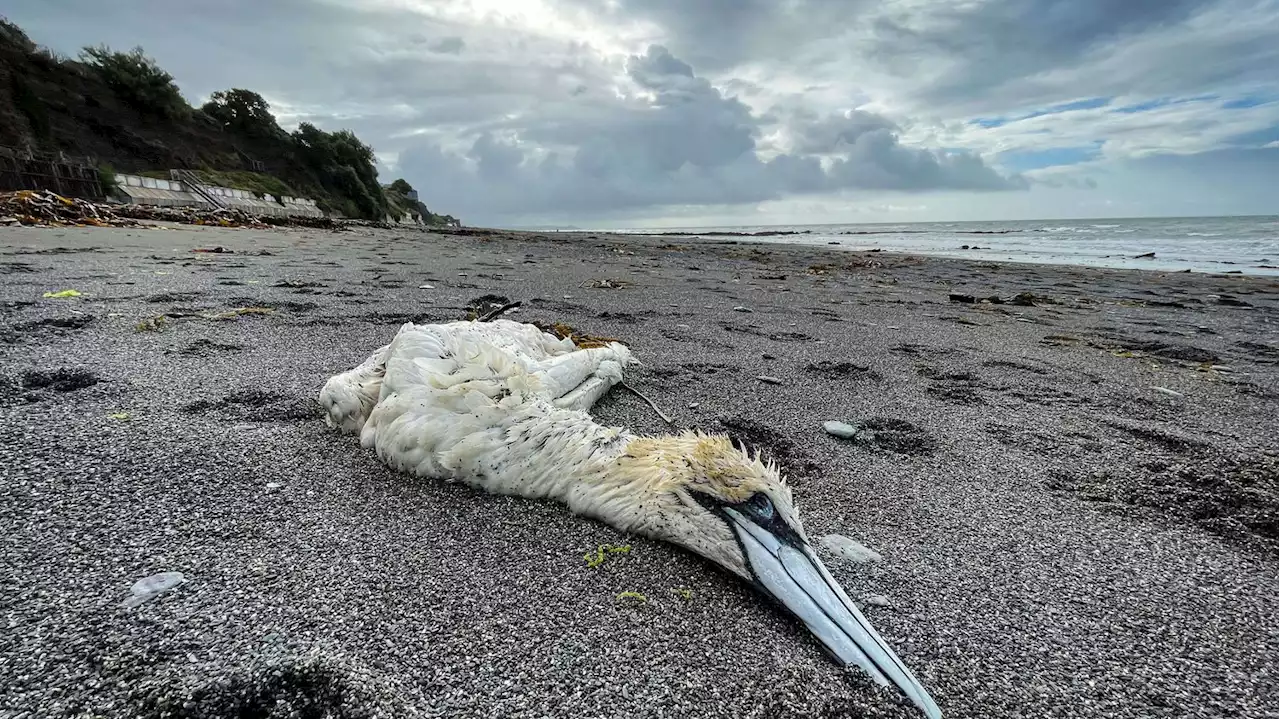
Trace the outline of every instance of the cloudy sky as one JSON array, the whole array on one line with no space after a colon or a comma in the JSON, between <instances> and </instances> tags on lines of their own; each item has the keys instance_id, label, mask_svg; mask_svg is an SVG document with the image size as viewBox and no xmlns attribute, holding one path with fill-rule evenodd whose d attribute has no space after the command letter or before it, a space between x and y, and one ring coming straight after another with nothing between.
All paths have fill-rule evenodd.
<instances>
[{"instance_id":1,"label":"cloudy sky","mask_svg":"<svg viewBox=\"0 0 1280 719\"><path fill-rule=\"evenodd\" d=\"M241 86L264 94L287 129L306 119L325 129L350 128L376 149L384 182L403 175L432 209L459 215L469 224L509 225L646 226L1259 214L1277 213L1277 2L1271 0L191 0L39 0L3 11L38 42L73 56L84 45L104 43L123 50L139 44L174 75L189 101L199 105L212 91Z\"/></svg>"}]
</instances>

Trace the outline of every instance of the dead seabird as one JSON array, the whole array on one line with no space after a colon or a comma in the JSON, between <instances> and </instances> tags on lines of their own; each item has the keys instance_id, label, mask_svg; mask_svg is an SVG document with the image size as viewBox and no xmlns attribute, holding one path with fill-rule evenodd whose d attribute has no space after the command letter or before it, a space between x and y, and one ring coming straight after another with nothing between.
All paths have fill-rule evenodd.
<instances>
[{"instance_id":1,"label":"dead seabird","mask_svg":"<svg viewBox=\"0 0 1280 719\"><path fill-rule=\"evenodd\" d=\"M585 350L525 323L497 320L402 326L392 341L355 368L330 378L319 395L329 425L355 435L392 468L422 477L459 481L495 493L562 501L575 513L595 518L623 530L681 545L747 580L796 615L841 665L857 665L879 683L896 686L931 719L942 715L932 698L827 571L807 540L788 486L776 467L734 446L727 437L691 432L655 438L597 424L587 412L621 378L624 367L635 362L629 349L618 342Z\"/></svg>"}]
</instances>

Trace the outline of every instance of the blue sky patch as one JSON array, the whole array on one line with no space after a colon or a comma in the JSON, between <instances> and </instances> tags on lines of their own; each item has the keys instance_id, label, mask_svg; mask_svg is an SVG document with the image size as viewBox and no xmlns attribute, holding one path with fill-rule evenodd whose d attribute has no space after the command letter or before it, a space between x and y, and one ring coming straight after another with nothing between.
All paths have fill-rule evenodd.
<instances>
[{"instance_id":1,"label":"blue sky patch","mask_svg":"<svg viewBox=\"0 0 1280 719\"><path fill-rule=\"evenodd\" d=\"M1013 117L1002 117L976 118L969 121L970 124L986 128L995 128L1014 122L1042 116L1078 110L1096 109L1107 105L1115 98L1109 97L1094 97L1051 106Z\"/></svg>"},{"instance_id":2,"label":"blue sky patch","mask_svg":"<svg viewBox=\"0 0 1280 719\"><path fill-rule=\"evenodd\" d=\"M1050 148L1041 150L1023 150L1001 153L998 157L1000 165L1014 172L1022 172L1049 167L1078 164L1099 157L1102 142L1098 142L1090 145L1069 147Z\"/></svg>"},{"instance_id":3,"label":"blue sky patch","mask_svg":"<svg viewBox=\"0 0 1280 719\"><path fill-rule=\"evenodd\" d=\"M1224 109L1245 109L1277 101L1277 95L1273 93L1271 94L1252 94L1223 102L1220 107Z\"/></svg>"},{"instance_id":4,"label":"blue sky patch","mask_svg":"<svg viewBox=\"0 0 1280 719\"><path fill-rule=\"evenodd\" d=\"M1129 105L1114 108L1110 111L1117 113L1128 114L1137 113L1174 105L1216 100L1219 96L1214 93L1180 98L1174 98L1166 97L1153 99Z\"/></svg>"}]
</instances>

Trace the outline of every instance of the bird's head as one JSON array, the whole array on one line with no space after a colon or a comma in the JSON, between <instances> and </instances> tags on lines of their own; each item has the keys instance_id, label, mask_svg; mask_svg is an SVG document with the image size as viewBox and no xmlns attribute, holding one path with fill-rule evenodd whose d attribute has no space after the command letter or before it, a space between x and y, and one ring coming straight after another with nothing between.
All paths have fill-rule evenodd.
<instances>
[{"instance_id":1,"label":"bird's head","mask_svg":"<svg viewBox=\"0 0 1280 719\"><path fill-rule=\"evenodd\" d=\"M880 684L895 685L931 718L942 716L927 692L862 614L818 558L805 533L790 488L776 466L734 445L727 437L689 433L672 437L634 440L622 460L631 470L648 467L642 478L637 470L634 481L646 484L637 529L693 551L752 583L755 587L799 619L840 665L858 665Z\"/></svg>"}]
</instances>

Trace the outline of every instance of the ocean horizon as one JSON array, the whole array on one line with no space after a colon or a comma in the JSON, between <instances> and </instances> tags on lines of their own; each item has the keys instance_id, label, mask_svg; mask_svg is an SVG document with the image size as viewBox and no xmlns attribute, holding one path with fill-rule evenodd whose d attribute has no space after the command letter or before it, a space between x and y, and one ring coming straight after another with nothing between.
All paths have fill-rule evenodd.
<instances>
[{"instance_id":1,"label":"ocean horizon","mask_svg":"<svg viewBox=\"0 0 1280 719\"><path fill-rule=\"evenodd\" d=\"M637 227L608 229L572 228L581 232L708 237L747 234L755 241L843 247L852 250L878 249L926 255L988 260L1171 271L1280 275L1280 215L1246 215L1238 216L1166 217L924 222Z\"/></svg>"}]
</instances>

